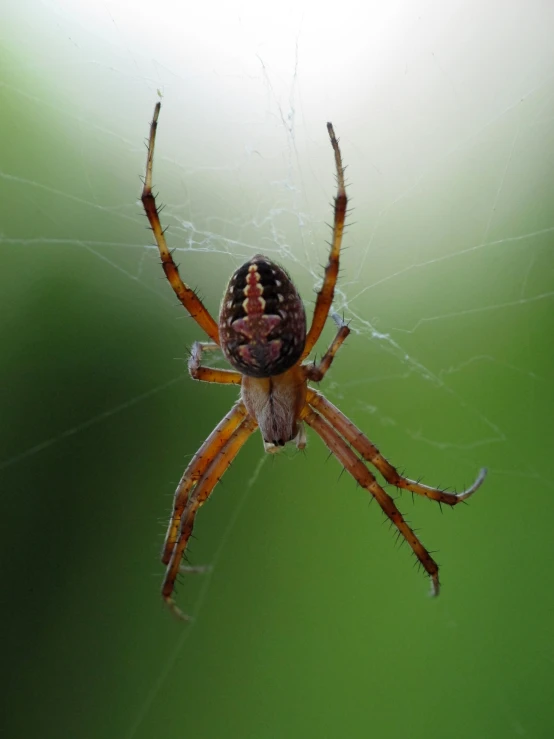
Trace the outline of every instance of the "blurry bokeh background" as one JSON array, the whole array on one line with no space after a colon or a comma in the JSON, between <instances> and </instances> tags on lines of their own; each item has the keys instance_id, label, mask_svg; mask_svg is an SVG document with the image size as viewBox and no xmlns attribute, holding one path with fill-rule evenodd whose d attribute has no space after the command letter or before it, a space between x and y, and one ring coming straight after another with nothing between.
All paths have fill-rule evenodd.
<instances>
[{"instance_id":1,"label":"blurry bokeh background","mask_svg":"<svg viewBox=\"0 0 554 739\"><path fill-rule=\"evenodd\" d=\"M136 3L28 0L2 8L0 30L0 379L1 595L4 736L138 739L174 737L262 739L313 737L551 737L554 648L552 360L554 291L554 93L553 4L543 2L352 3ZM306 455L288 449L279 458L265 458L259 434L252 438L197 519L190 560L213 565L213 574L187 580L176 597L195 620L189 627L175 621L160 603L160 550L175 485L190 457L237 396L234 388L197 385L186 376L186 347L201 335L166 285L138 200L149 121L160 94L162 104L154 178L183 275L215 313L228 276L244 259L262 250L289 270L310 308L325 259L335 169L324 123L331 119L341 140L353 209L336 304L354 330L321 388L410 476L461 489L486 465L490 476L470 504L442 512L431 502L406 496L398 503L442 565L443 594L434 601L406 546L398 548L380 512L311 434ZM334 333L328 326L318 352Z\"/></svg>"}]
</instances>

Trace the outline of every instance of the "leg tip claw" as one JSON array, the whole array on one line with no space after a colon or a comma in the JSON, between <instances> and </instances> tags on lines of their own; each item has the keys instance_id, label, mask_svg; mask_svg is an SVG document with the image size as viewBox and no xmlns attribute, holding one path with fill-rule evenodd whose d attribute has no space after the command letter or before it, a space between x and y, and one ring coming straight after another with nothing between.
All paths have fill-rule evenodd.
<instances>
[{"instance_id":1,"label":"leg tip claw","mask_svg":"<svg viewBox=\"0 0 554 739\"><path fill-rule=\"evenodd\" d=\"M439 581L437 576L431 576L430 580L431 588L430 586L429 596L434 598L438 596L440 592L440 586Z\"/></svg>"},{"instance_id":2,"label":"leg tip claw","mask_svg":"<svg viewBox=\"0 0 554 739\"><path fill-rule=\"evenodd\" d=\"M184 613L176 604L172 597L164 596L164 600L167 605L174 616L181 621L186 622L191 622L192 618L187 614Z\"/></svg>"}]
</instances>

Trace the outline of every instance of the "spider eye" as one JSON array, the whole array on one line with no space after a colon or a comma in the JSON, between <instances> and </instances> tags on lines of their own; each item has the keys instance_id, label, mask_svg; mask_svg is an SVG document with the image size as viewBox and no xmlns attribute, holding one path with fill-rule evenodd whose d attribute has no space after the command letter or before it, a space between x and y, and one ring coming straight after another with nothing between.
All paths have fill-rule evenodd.
<instances>
[{"instance_id":1,"label":"spider eye","mask_svg":"<svg viewBox=\"0 0 554 739\"><path fill-rule=\"evenodd\" d=\"M301 357L306 337L306 322L304 309L300 296L286 272L280 267L265 257L258 255L240 267L232 276L222 301L219 322L221 346L226 357L232 366L245 375L256 377L268 377L281 374L294 365Z\"/></svg>"}]
</instances>

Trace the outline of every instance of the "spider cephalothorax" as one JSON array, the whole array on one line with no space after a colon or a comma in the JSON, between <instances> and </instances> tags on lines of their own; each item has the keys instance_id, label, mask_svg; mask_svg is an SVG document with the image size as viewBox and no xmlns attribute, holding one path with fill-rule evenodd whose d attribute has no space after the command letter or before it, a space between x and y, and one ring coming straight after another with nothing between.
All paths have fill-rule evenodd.
<instances>
[{"instance_id":1,"label":"spider cephalothorax","mask_svg":"<svg viewBox=\"0 0 554 739\"><path fill-rule=\"evenodd\" d=\"M378 502L383 512L404 538L431 579L433 595L439 592L438 566L366 464L370 462L390 485L453 506L471 496L485 479L484 469L471 487L457 494L434 488L404 477L385 459L367 437L337 408L322 395L308 386L309 381L319 382L323 379L340 347L349 333L349 328L337 315L332 314L339 331L318 364L303 362L318 340L332 305L339 264L339 258L347 204L340 149L331 124L327 126L335 158L338 187L335 203L333 237L323 283L318 293L312 323L307 333L303 303L287 273L263 255L256 255L234 272L224 296L218 325L195 293L182 280L167 245L152 190L152 172L154 145L160 106L158 102L151 125L142 201L159 249L164 271L179 300L212 341L208 343L194 342L189 363L189 373L196 380L241 386L241 397L204 442L187 467L175 492L174 504L161 559L167 567L162 589L163 598L177 616L187 618L172 599L178 572L205 570L181 565L193 527L196 514L244 443L258 427L261 431L266 451L272 452L293 440L300 449L306 444L303 422L313 428L342 465ZM234 370L212 368L201 364L203 352L221 349Z\"/></svg>"}]
</instances>

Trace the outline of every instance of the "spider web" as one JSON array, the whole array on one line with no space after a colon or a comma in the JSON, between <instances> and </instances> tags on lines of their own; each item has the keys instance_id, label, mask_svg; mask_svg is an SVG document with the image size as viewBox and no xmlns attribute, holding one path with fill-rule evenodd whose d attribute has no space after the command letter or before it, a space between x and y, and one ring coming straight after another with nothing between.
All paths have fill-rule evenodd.
<instances>
[{"instance_id":1,"label":"spider web","mask_svg":"<svg viewBox=\"0 0 554 739\"><path fill-rule=\"evenodd\" d=\"M502 30L497 29L495 4L453 3L439 11L432 3L369 5L347 32L337 34L335 14L307 4L284 6L270 19L247 4L225 8L188 8L185 20L173 5L134 3L132 11L117 2L87 6L60 0L39 5L33 19L12 8L10 23L23 43L17 49L4 30L7 55L0 90L12 113L40 118L51 152L22 163L6 149L0 167L4 214L0 245L5 254L23 253L32 259L85 259L130 293L176 318L173 295L159 277L157 250L144 233L137 198L145 153L143 145L155 101L163 99L153 177L165 207L161 217L185 279L200 291L214 314L227 277L242 261L261 251L289 270L308 305L321 279L334 195L333 160L324 123L331 119L340 138L351 206L334 309L351 321L352 334L322 390L385 447L411 449L410 470L416 469L422 454L444 452L441 475L456 468L459 487L485 462L500 480L527 479L553 490L541 444L521 455L522 444L539 436L533 413L550 393L551 364L542 338L550 327L554 292L552 192L552 122L554 115L554 68L549 29L553 11L537 4L523 13L517 3L502 3ZM81 416L68 413L50 434L19 433L0 461L0 471L9 472L58 447L62 453L76 436L106 426L182 382L182 371L153 372L140 391L97 400ZM188 631L148 689L143 708L123 735L134 738L189 635ZM215 566L242 510L239 505L213 561ZM18 293L10 291L15 311L25 309L24 279ZM41 215L27 226L19 216L22 205ZM260 462L248 479L246 497L264 470ZM321 352L334 331L328 326L317 352ZM194 609L198 614L206 594L200 591ZM67 149L70 164L58 168ZM186 324L191 340L199 335Z\"/></svg>"}]
</instances>

